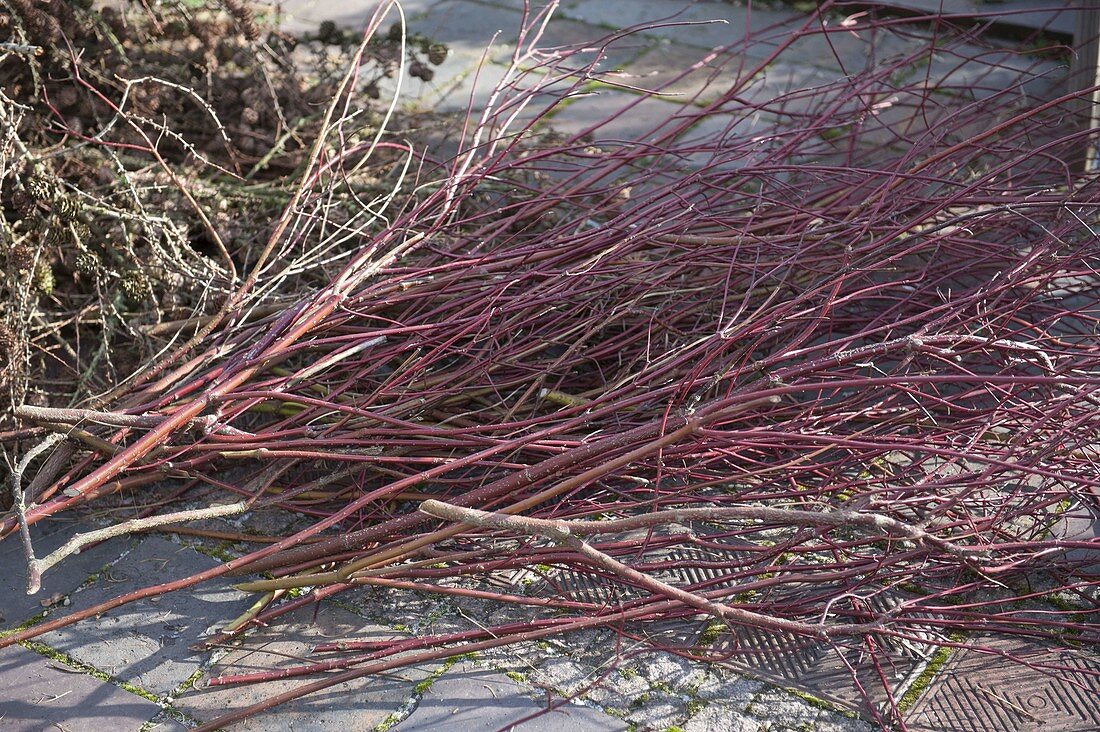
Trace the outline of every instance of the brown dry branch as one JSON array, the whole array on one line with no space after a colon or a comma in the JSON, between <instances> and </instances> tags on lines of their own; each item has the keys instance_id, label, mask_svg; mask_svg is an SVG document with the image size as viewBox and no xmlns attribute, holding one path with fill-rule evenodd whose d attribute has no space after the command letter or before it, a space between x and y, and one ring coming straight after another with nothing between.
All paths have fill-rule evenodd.
<instances>
[{"instance_id":1,"label":"brown dry branch","mask_svg":"<svg viewBox=\"0 0 1100 732\"><path fill-rule=\"evenodd\" d=\"M134 415L79 408L61 408L21 405L14 410L17 417L49 425L76 425L84 422L110 426L148 428L155 427L164 421L164 417L146 414ZM197 427L207 432L238 436L247 434L239 430L225 425L217 424L214 414L190 420L184 428Z\"/></svg>"},{"instance_id":2,"label":"brown dry branch","mask_svg":"<svg viewBox=\"0 0 1100 732\"><path fill-rule=\"evenodd\" d=\"M137 519L132 519L99 529L81 533L74 536L58 549L33 563L38 577L67 557L78 553L86 546L109 539L168 525L200 520L226 517L241 514L248 510L250 504L245 501L231 504L215 505L204 508L174 512ZM28 594L35 594L38 588L28 588Z\"/></svg>"},{"instance_id":3,"label":"brown dry branch","mask_svg":"<svg viewBox=\"0 0 1100 732\"><path fill-rule=\"evenodd\" d=\"M886 536L904 537L917 543L928 544L960 558L967 558L986 554L983 550L961 546L918 527L881 514L828 509L820 511L797 510L767 506L708 507L706 508L675 508L625 518L596 521L571 520L553 521L530 518L524 520L542 526L552 524L556 530L579 536L587 536L614 533L640 528L695 521L715 521L732 520L755 521L784 525L835 528L849 526L858 526ZM421 504L420 510L436 517L457 521L456 507L434 500L427 500ZM503 513L491 512L492 521L508 515ZM490 519L484 518L476 525L487 526ZM441 515L440 511L448 511L449 515ZM512 525L499 524L504 528Z\"/></svg>"},{"instance_id":4,"label":"brown dry branch","mask_svg":"<svg viewBox=\"0 0 1100 732\"><path fill-rule=\"evenodd\" d=\"M880 620L867 624L813 624L765 615L709 600L697 594L680 589L633 569L577 538L573 531L575 526L582 533L602 533L591 526L602 522L584 522L554 521L485 511L457 506L434 500L421 503L420 511L437 518L487 528L498 528L529 536L542 536L571 549L594 564L631 583L668 598L696 608L717 618L739 624L812 637L824 640L846 636L863 635L874 632L882 626ZM667 511L656 522L637 524L650 526L675 520L668 516L678 512ZM805 516L788 516L792 523L806 523ZM887 523L875 523L874 519L883 517L868 516L877 527ZM823 520L819 525L836 525ZM729 518L720 514L710 518ZM633 519L622 519L629 525ZM705 518L701 513L694 518ZM849 523L856 523L847 517Z\"/></svg>"}]
</instances>

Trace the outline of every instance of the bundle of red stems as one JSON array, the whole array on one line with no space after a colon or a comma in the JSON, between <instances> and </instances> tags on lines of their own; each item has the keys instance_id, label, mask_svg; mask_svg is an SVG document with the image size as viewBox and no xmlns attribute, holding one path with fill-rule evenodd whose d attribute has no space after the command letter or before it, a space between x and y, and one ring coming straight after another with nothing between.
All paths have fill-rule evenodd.
<instances>
[{"instance_id":1,"label":"bundle of red stems","mask_svg":"<svg viewBox=\"0 0 1100 732\"><path fill-rule=\"evenodd\" d=\"M330 216L329 207L377 143L347 141L356 122L354 66L268 248L216 315L182 325L180 341L96 410L24 410L38 424L76 424L99 441L67 439L37 474L28 525L105 495L172 479L219 502L243 501L242 509L276 506L305 519L300 530L218 567L48 621L0 640L6 646L132 601L219 577L274 573L239 586L278 599L216 641L310 602L366 583L545 607L549 614L535 621L364 647L334 645L335 660L301 666L301 675L343 668L265 702L247 713L362 675L434 658L593 627L638 627L647 621L700 615L872 650L868 638L950 645L968 631L1066 642L1096 639L1096 541L1063 532L1067 519L1094 515L1100 483L1100 310L1097 306L1100 187L1079 161L1096 136L1074 120L1090 90L1066 93L1064 63L985 43L977 27L855 14L829 4L797 30L768 28L707 55L662 89L599 71L598 56L643 28L629 29L582 49L538 50L545 13L530 16L501 85L465 121L457 154L444 161L408 151L409 177L380 224ZM794 43L838 44L847 33L880 50L847 76L789 93L763 82ZM492 574L535 567L568 570L611 588L605 604L552 589L539 597L477 583ZM690 586L660 578L662 550L736 545L747 558L718 565L719 578ZM562 102L590 103L594 94L623 103L583 129L553 134L545 123ZM327 280L271 308L278 284L310 267ZM624 139L622 122L666 110L647 133ZM706 90L672 105L657 95L708 78ZM1069 603L1035 614L1033 603L1058 596ZM886 608L868 600L889 590L901 597ZM366 28L365 41L383 24L384 7ZM278 590L312 588L294 601ZM2 530L18 532L14 512Z\"/></svg>"}]
</instances>

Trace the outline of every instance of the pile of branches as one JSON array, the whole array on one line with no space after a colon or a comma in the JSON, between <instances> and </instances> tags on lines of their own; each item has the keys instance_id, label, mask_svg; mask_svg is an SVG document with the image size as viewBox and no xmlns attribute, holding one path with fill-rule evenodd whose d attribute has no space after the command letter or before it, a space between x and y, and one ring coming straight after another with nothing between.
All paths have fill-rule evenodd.
<instances>
[{"instance_id":1,"label":"pile of branches","mask_svg":"<svg viewBox=\"0 0 1100 732\"><path fill-rule=\"evenodd\" d=\"M830 3L798 29L767 29L735 46L742 56L710 55L682 76L711 74L710 91L632 140L600 133L662 90L651 90L587 129L566 135L545 131L555 106L622 83L600 73L590 49L539 50L539 33L552 6L528 19L506 73L487 105L466 120L457 157L433 163L407 147L390 166L418 173L415 188L391 200L382 224L368 204L349 216L342 193L383 142L363 132L355 105L361 67L354 58L316 132L309 154L255 264L215 314L180 321L179 339L103 403L81 408L20 407L19 416L53 431L43 442L27 442L13 480L15 503L0 528L25 537L31 581L89 541L171 523L275 507L302 518L302 529L214 568L52 619L0 640L15 643L132 602L229 574L261 600L210 642L223 642L306 604L367 584L543 608L534 620L448 635L323 649L336 655L279 675L326 675L207 726L214 727L344 681L431 659L595 627L628 628L654 620L706 617L874 654L896 640L927 646L967 645L965 633L1021 637L1064 646L1097 641L1096 541L1066 535L1067 518L1095 516L1100 478L1100 316L1097 305L1100 185L1075 164L1095 134L1071 122L1082 94L1058 92L1047 58L985 46L975 32L856 14L839 24ZM893 53L826 85L785 93L760 93L768 68L797 41L837 39L837 33L906 39ZM71 509L168 480L182 499L201 496L209 507L174 511L164 502L44 558L34 556L28 526ZM708 567L717 578L688 585L662 574L661 550L734 546L748 558ZM606 602L579 596L552 581L504 590L486 580L503 572L565 570L612 589ZM280 300L294 268L322 259L327 277ZM357 54L386 29L388 3L367 24ZM901 719L895 704L874 711L883 727ZM678 652L714 659L704 642ZM268 680L262 675L214 679L214 684ZM899 696L881 668L877 680Z\"/></svg>"},{"instance_id":2,"label":"pile of branches","mask_svg":"<svg viewBox=\"0 0 1100 732\"><path fill-rule=\"evenodd\" d=\"M326 22L300 39L280 31L239 0L168 4L159 9L100 6L68 0L4 0L0 5L0 113L3 125L0 163L0 389L13 404L57 405L108 391L154 357L164 344L155 337L174 331L163 323L214 312L241 289L244 273L262 270L271 221L290 197L327 104L343 81L344 67L354 56L362 63L357 85L359 126L378 125L386 113L379 89L402 73L428 80L449 50L425 38L406 38L399 22L359 51L357 38ZM353 178L358 207L384 189L368 170ZM319 268L303 265L279 291L287 296ZM9 410L0 415L0 430L13 428Z\"/></svg>"}]
</instances>

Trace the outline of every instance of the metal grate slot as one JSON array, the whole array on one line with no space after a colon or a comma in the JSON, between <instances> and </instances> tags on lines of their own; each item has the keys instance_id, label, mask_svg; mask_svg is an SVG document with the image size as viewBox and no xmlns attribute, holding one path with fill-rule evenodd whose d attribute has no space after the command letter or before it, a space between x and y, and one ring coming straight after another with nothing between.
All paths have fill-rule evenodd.
<instances>
[{"instance_id":1,"label":"metal grate slot","mask_svg":"<svg viewBox=\"0 0 1100 732\"><path fill-rule=\"evenodd\" d=\"M1100 728L1100 657L1061 649L1052 650L1035 643L989 639L980 639L975 643L1026 659L1029 663L1051 665L1053 669L1047 670L1011 663L999 656L966 649L957 653L910 711L907 722L914 732L940 732L945 729L966 732L1094 732Z\"/></svg>"}]
</instances>

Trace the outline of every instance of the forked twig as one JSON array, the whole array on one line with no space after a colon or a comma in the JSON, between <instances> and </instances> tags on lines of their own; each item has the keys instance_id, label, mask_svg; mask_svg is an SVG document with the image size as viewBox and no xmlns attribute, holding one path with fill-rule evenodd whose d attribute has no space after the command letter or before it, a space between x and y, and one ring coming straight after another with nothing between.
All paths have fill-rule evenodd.
<instances>
[{"instance_id":1,"label":"forked twig","mask_svg":"<svg viewBox=\"0 0 1100 732\"><path fill-rule=\"evenodd\" d=\"M26 516L25 496L22 487L22 477L30 463L39 455L63 440L65 436L58 434L51 434L29 450L12 468L10 479L10 486L13 499L13 509L15 510L27 565L27 594L34 594L41 588L41 571L39 563L36 559Z\"/></svg>"},{"instance_id":2,"label":"forked twig","mask_svg":"<svg viewBox=\"0 0 1100 732\"><path fill-rule=\"evenodd\" d=\"M103 528L79 534L73 537L61 547L40 560L30 560L36 574L39 579L43 573L70 555L77 554L87 545L124 535L135 533L164 525L236 515L247 511L250 505L247 501L238 503L211 506L207 508L188 510L130 520ZM40 587L28 585L28 594L35 594Z\"/></svg>"}]
</instances>

